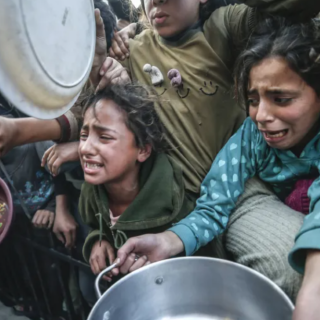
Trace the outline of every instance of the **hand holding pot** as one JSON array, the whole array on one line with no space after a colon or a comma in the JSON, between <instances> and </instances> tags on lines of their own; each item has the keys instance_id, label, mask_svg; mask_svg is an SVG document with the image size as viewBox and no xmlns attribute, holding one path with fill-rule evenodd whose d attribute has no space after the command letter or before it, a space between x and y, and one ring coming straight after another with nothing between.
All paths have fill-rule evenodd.
<instances>
[{"instance_id":1,"label":"hand holding pot","mask_svg":"<svg viewBox=\"0 0 320 320\"><path fill-rule=\"evenodd\" d=\"M177 255L182 252L184 249L183 243L177 235L170 231L167 231L159 234L149 234L131 238L119 250L117 255L120 260L119 266L120 268L120 272L124 274L134 271L150 263L167 259ZM141 257L138 259L134 259L135 256Z\"/></svg>"},{"instance_id":2,"label":"hand holding pot","mask_svg":"<svg viewBox=\"0 0 320 320\"><path fill-rule=\"evenodd\" d=\"M93 245L89 261L92 272L96 275L97 275L107 267L107 263L106 262L108 258L110 265L113 264L113 263L115 259L115 255L114 250L110 243L104 240L102 240L100 245L100 241L98 241ZM109 275L104 277L107 281L111 282L112 278L111 280L112 274L107 274Z\"/></svg>"}]
</instances>

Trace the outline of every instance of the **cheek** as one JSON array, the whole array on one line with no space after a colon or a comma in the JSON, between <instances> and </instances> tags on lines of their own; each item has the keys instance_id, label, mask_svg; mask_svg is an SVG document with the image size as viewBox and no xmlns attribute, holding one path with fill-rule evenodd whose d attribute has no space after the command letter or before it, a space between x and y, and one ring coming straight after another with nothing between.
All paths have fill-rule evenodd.
<instances>
[{"instance_id":1,"label":"cheek","mask_svg":"<svg viewBox=\"0 0 320 320\"><path fill-rule=\"evenodd\" d=\"M249 115L251 119L255 122L256 122L256 117L258 109L258 108L249 107Z\"/></svg>"}]
</instances>

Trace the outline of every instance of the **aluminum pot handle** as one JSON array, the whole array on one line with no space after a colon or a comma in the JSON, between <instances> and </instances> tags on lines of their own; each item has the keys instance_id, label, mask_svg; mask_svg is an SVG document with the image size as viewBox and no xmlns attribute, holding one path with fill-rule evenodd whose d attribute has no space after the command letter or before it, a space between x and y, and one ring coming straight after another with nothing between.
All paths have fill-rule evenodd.
<instances>
[{"instance_id":1,"label":"aluminum pot handle","mask_svg":"<svg viewBox=\"0 0 320 320\"><path fill-rule=\"evenodd\" d=\"M95 281L95 288L96 294L98 299L100 299L102 295L99 286L99 284L102 277L113 269L117 267L119 262L118 261L116 262L108 267L109 268L104 269L97 277Z\"/></svg>"}]
</instances>

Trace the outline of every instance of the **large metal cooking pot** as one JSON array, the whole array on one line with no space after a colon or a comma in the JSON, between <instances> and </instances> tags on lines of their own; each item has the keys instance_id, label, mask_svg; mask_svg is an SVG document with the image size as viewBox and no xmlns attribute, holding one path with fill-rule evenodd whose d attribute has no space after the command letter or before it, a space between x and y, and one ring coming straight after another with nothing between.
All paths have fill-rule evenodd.
<instances>
[{"instance_id":1,"label":"large metal cooking pot","mask_svg":"<svg viewBox=\"0 0 320 320\"><path fill-rule=\"evenodd\" d=\"M292 320L293 306L288 297L273 283L262 275L248 268L228 261L199 257L177 258L156 263L141 269L123 278L103 294L89 315L88 320L214 320L223 319L238 320ZM97 278L97 283L104 273L103 271Z\"/></svg>"},{"instance_id":2,"label":"large metal cooking pot","mask_svg":"<svg viewBox=\"0 0 320 320\"><path fill-rule=\"evenodd\" d=\"M38 118L52 118L57 117L66 112L74 103L88 78L93 61L95 45L95 31L94 8L92 0L0 0L0 89L4 96L14 105L25 113Z\"/></svg>"}]
</instances>

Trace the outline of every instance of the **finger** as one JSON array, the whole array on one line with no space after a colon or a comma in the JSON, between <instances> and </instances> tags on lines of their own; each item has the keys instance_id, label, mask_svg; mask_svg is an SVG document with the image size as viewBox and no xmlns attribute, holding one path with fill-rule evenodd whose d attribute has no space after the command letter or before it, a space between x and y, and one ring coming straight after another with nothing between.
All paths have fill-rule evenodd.
<instances>
[{"instance_id":1,"label":"finger","mask_svg":"<svg viewBox=\"0 0 320 320\"><path fill-rule=\"evenodd\" d=\"M95 275L99 274L99 265L97 261L95 260L97 259L94 259L90 260L90 266L92 271Z\"/></svg>"},{"instance_id":2,"label":"finger","mask_svg":"<svg viewBox=\"0 0 320 320\"><path fill-rule=\"evenodd\" d=\"M47 227L49 229L51 229L53 225L55 216L53 212L50 212L49 219L49 223Z\"/></svg>"},{"instance_id":3,"label":"finger","mask_svg":"<svg viewBox=\"0 0 320 320\"><path fill-rule=\"evenodd\" d=\"M109 69L111 69L114 60L113 59L108 57L109 58L106 58L100 69L100 76L102 76L106 74Z\"/></svg>"},{"instance_id":4,"label":"finger","mask_svg":"<svg viewBox=\"0 0 320 320\"><path fill-rule=\"evenodd\" d=\"M117 41L114 39L112 42L112 48L114 53L118 60L124 60L125 58L125 57L122 52L119 46Z\"/></svg>"},{"instance_id":5,"label":"finger","mask_svg":"<svg viewBox=\"0 0 320 320\"><path fill-rule=\"evenodd\" d=\"M100 70L100 74L101 78L97 87L95 91L95 93L99 92L101 90L105 89L110 83L109 69L111 69L113 63L113 59L109 58L107 58L102 66Z\"/></svg>"},{"instance_id":6,"label":"finger","mask_svg":"<svg viewBox=\"0 0 320 320\"><path fill-rule=\"evenodd\" d=\"M36 223L39 212L38 210L33 217L32 219L32 223L35 224Z\"/></svg>"},{"instance_id":7,"label":"finger","mask_svg":"<svg viewBox=\"0 0 320 320\"><path fill-rule=\"evenodd\" d=\"M138 259L138 260L134 262L134 264L130 267L129 272L132 272L138 269L143 267L148 261L148 260L147 256L143 256Z\"/></svg>"},{"instance_id":8,"label":"finger","mask_svg":"<svg viewBox=\"0 0 320 320\"><path fill-rule=\"evenodd\" d=\"M122 39L120 35L116 32L114 34L114 39L116 42L118 47L121 52L121 55L118 57L120 57L122 61L123 60L126 58L126 54L128 53L128 50L124 44Z\"/></svg>"},{"instance_id":9,"label":"finger","mask_svg":"<svg viewBox=\"0 0 320 320\"><path fill-rule=\"evenodd\" d=\"M40 210L38 211L37 211L35 216L34 219L34 225L36 228L40 228L40 222L42 218L42 211Z\"/></svg>"},{"instance_id":10,"label":"finger","mask_svg":"<svg viewBox=\"0 0 320 320\"><path fill-rule=\"evenodd\" d=\"M49 159L48 157L47 164L48 168L51 174L53 175L53 166L55 161L57 160L58 156L55 152Z\"/></svg>"},{"instance_id":11,"label":"finger","mask_svg":"<svg viewBox=\"0 0 320 320\"><path fill-rule=\"evenodd\" d=\"M114 58L112 59L117 59L117 57L116 57L112 48L113 47L110 47L109 52L109 57Z\"/></svg>"},{"instance_id":12,"label":"finger","mask_svg":"<svg viewBox=\"0 0 320 320\"><path fill-rule=\"evenodd\" d=\"M68 248L69 248L72 240L71 236L71 232L64 232L63 235L64 233L65 241L65 247Z\"/></svg>"},{"instance_id":13,"label":"finger","mask_svg":"<svg viewBox=\"0 0 320 320\"><path fill-rule=\"evenodd\" d=\"M47 161L47 159L51 153L53 146L51 147L45 151L45 152L42 158L41 162L41 166L44 167Z\"/></svg>"},{"instance_id":14,"label":"finger","mask_svg":"<svg viewBox=\"0 0 320 320\"><path fill-rule=\"evenodd\" d=\"M118 43L119 46L121 50L125 57L125 59L129 57L129 49L128 51L129 45L129 41L127 36L121 35L120 34L121 43Z\"/></svg>"},{"instance_id":15,"label":"finger","mask_svg":"<svg viewBox=\"0 0 320 320\"><path fill-rule=\"evenodd\" d=\"M59 174L59 170L62 163L61 158L57 157L56 158L53 162L51 168L51 172L53 176L55 176Z\"/></svg>"},{"instance_id":16,"label":"finger","mask_svg":"<svg viewBox=\"0 0 320 320\"><path fill-rule=\"evenodd\" d=\"M103 20L101 16L100 11L99 9L95 9L94 13L95 13L96 31L96 37L99 38L106 38L105 33L104 25Z\"/></svg>"},{"instance_id":17,"label":"finger","mask_svg":"<svg viewBox=\"0 0 320 320\"><path fill-rule=\"evenodd\" d=\"M55 234L58 240L64 244L65 242L65 240L62 234L63 233L58 232L56 233Z\"/></svg>"},{"instance_id":18,"label":"finger","mask_svg":"<svg viewBox=\"0 0 320 320\"><path fill-rule=\"evenodd\" d=\"M120 261L119 265L121 266L127 259L129 255L137 251L139 251L137 247L139 243L139 242L138 238L131 238L118 250L117 255L117 256Z\"/></svg>"},{"instance_id":19,"label":"finger","mask_svg":"<svg viewBox=\"0 0 320 320\"><path fill-rule=\"evenodd\" d=\"M48 224L49 220L49 213L47 212L43 212L42 216L41 217L40 223L41 227L45 227L46 228Z\"/></svg>"},{"instance_id":20,"label":"finger","mask_svg":"<svg viewBox=\"0 0 320 320\"><path fill-rule=\"evenodd\" d=\"M109 282L112 282L112 277L107 276L103 276L103 279Z\"/></svg>"},{"instance_id":21,"label":"finger","mask_svg":"<svg viewBox=\"0 0 320 320\"><path fill-rule=\"evenodd\" d=\"M115 256L114 249L110 246L107 247L107 253L110 266L112 263L113 265L114 259L115 261Z\"/></svg>"},{"instance_id":22,"label":"finger","mask_svg":"<svg viewBox=\"0 0 320 320\"><path fill-rule=\"evenodd\" d=\"M128 53L127 58L129 55L130 50L129 43L129 38L127 34L122 35L121 33L120 36L121 37L124 44L127 49Z\"/></svg>"},{"instance_id":23,"label":"finger","mask_svg":"<svg viewBox=\"0 0 320 320\"><path fill-rule=\"evenodd\" d=\"M115 276L119 275L120 271L119 268L114 268L114 270L113 268L111 272L113 276Z\"/></svg>"},{"instance_id":24,"label":"finger","mask_svg":"<svg viewBox=\"0 0 320 320\"><path fill-rule=\"evenodd\" d=\"M120 268L120 272L123 274L127 274L135 262L135 257L137 256L133 253L129 255L123 264Z\"/></svg>"},{"instance_id":25,"label":"finger","mask_svg":"<svg viewBox=\"0 0 320 320\"><path fill-rule=\"evenodd\" d=\"M97 260L99 267L100 272L106 268L107 266L106 261L106 257L103 255L99 255L96 260Z\"/></svg>"}]
</instances>

